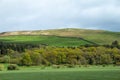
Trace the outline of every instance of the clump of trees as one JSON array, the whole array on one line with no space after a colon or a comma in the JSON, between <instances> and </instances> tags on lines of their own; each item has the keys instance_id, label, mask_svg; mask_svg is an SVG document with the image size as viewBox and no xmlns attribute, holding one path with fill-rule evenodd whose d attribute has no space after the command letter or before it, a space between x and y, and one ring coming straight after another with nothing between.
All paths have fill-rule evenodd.
<instances>
[{"instance_id":1,"label":"clump of trees","mask_svg":"<svg viewBox=\"0 0 120 80\"><path fill-rule=\"evenodd\" d=\"M25 66L38 65L48 65L46 66L53 65L71 65L69 66L78 65L108 65L112 64L116 65L120 65L120 50L118 46L118 42L117 42L116 41L112 43L112 47L102 46L90 46L84 47L86 46L76 47L42 47L32 48L26 49L22 52L17 51L13 49L9 49L9 53L5 54L1 54L0 57L0 63L8 63L21 65Z\"/></svg>"},{"instance_id":2,"label":"clump of trees","mask_svg":"<svg viewBox=\"0 0 120 80\"><path fill-rule=\"evenodd\" d=\"M5 55L11 52L9 51L12 50L19 52L20 53L21 53L25 51L25 49L39 48L42 46L45 46L45 44L31 44L17 43L10 43L4 42L0 42L0 55Z\"/></svg>"},{"instance_id":3,"label":"clump of trees","mask_svg":"<svg viewBox=\"0 0 120 80\"><path fill-rule=\"evenodd\" d=\"M16 53L14 50L13 52L8 54L7 56L5 55L0 58L0 62L5 63L9 63L28 66L35 65L62 65L66 64L75 65L103 65L103 64L107 65L111 64L120 65L120 50L118 48L114 48L98 47L86 47L88 48L84 47L68 48L52 47L47 47L45 48L38 48L30 49L29 51L29 49L24 52L20 54L21 53Z\"/></svg>"}]
</instances>

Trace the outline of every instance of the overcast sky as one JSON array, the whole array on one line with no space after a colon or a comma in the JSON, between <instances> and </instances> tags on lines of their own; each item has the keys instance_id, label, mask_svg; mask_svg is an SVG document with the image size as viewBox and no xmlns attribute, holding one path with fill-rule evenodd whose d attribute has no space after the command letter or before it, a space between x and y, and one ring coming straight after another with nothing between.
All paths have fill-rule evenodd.
<instances>
[{"instance_id":1,"label":"overcast sky","mask_svg":"<svg viewBox=\"0 0 120 80\"><path fill-rule=\"evenodd\" d=\"M76 28L95 29L99 29L115 31L120 31L120 0L0 0L0 32L9 31L28 30L36 30L47 29L72 28Z\"/></svg>"}]
</instances>

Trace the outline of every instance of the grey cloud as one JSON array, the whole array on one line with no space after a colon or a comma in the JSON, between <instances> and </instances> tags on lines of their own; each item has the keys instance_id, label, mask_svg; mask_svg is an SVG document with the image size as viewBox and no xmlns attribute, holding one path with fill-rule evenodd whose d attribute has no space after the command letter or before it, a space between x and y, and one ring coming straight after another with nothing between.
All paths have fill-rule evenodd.
<instances>
[{"instance_id":1,"label":"grey cloud","mask_svg":"<svg viewBox=\"0 0 120 80\"><path fill-rule=\"evenodd\" d=\"M1 0L0 5L0 28L1 33L3 31L24 30L41 29L48 29L53 28L51 29L58 28L64 28L68 27L81 28L102 29L107 30L120 31L119 24L120 26L120 1L118 0Z\"/></svg>"}]
</instances>

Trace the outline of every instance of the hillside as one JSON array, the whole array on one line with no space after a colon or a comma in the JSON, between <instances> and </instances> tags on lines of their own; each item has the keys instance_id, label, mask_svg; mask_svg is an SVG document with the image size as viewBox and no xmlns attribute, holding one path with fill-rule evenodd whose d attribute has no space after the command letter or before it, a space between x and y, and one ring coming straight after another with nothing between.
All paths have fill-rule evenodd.
<instances>
[{"instance_id":1,"label":"hillside","mask_svg":"<svg viewBox=\"0 0 120 80\"><path fill-rule=\"evenodd\" d=\"M110 44L114 41L116 40L120 41L120 32L113 32L101 30L95 30L81 29L67 28L65 29L61 29L45 30L29 31L23 31L9 32L5 32L0 34L1 38L0 36L0 40L4 40L8 41L12 40L10 41L16 41L14 40L15 38L15 37L19 35L19 37L20 38L16 38L17 41L21 41L20 40L24 42L28 39L29 39L28 36L28 34L30 38L35 40L30 40L33 41L33 42L37 40L38 42L42 43L44 43L45 41L43 38L43 42L40 42L39 39L31 38L33 37L42 35L42 37L40 39L44 36L47 35L47 37L45 37L49 40L45 40L48 42L49 41L52 41L51 38L52 39L57 37L58 38L57 41L55 40L57 39L53 40L55 43L56 44L59 43L60 45L59 41L63 39L60 38L65 37L69 37L67 38L75 37L71 42L75 42L74 43L70 43L70 41L69 39L67 40L62 40L69 43L66 44L75 44L76 39L79 40L76 38L80 38L80 40L82 39L85 44L91 42L99 44ZM24 40L23 37L20 37L21 34L23 36L24 34ZM27 39L25 36L25 35L27 35ZM53 44L54 44L53 42L50 43ZM14 34L14 38L13 36ZM13 37L10 37L11 36ZM49 35L49 38L48 37Z\"/></svg>"},{"instance_id":2,"label":"hillside","mask_svg":"<svg viewBox=\"0 0 120 80\"><path fill-rule=\"evenodd\" d=\"M42 30L28 31L18 31L8 32L4 32L0 33L0 36L5 36L18 35L52 35L61 36L74 37L79 37L87 34L92 32L93 33L102 33L107 31L99 30L94 30L82 29L70 28L66 28L64 29L54 29L46 30Z\"/></svg>"}]
</instances>

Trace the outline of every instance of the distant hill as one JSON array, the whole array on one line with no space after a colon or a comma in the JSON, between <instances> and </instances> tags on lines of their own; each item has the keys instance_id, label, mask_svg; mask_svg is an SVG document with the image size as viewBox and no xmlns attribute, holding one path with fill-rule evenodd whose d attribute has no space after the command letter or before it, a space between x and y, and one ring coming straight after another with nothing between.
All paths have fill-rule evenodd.
<instances>
[{"instance_id":1,"label":"distant hill","mask_svg":"<svg viewBox=\"0 0 120 80\"><path fill-rule=\"evenodd\" d=\"M107 31L99 30L94 30L82 29L70 28L66 28L64 29L54 29L46 30L42 30L28 31L20 31L6 32L0 33L0 36L5 36L18 35L50 35L63 36L67 36L70 37L68 36L72 37L70 36L74 37L78 37L85 34L93 32L91 33L98 33L105 32Z\"/></svg>"},{"instance_id":2,"label":"distant hill","mask_svg":"<svg viewBox=\"0 0 120 80\"><path fill-rule=\"evenodd\" d=\"M51 39L53 36L62 37L66 37L71 38L71 37L75 38L79 38L90 43L92 42L98 44L110 44L114 41L116 40L120 41L120 32L115 32L100 30L96 30L80 29L71 28L68 28L64 29L58 29L44 30L28 31L20 31L10 32L6 32L0 33L0 40L6 40L3 38L6 38L7 41L7 38L5 37L15 36L22 36L20 35L25 36L25 35L29 36L27 35L32 36L41 36L39 35L46 36L50 36L48 37L52 36ZM59 42L59 39L58 40Z\"/></svg>"}]
</instances>

